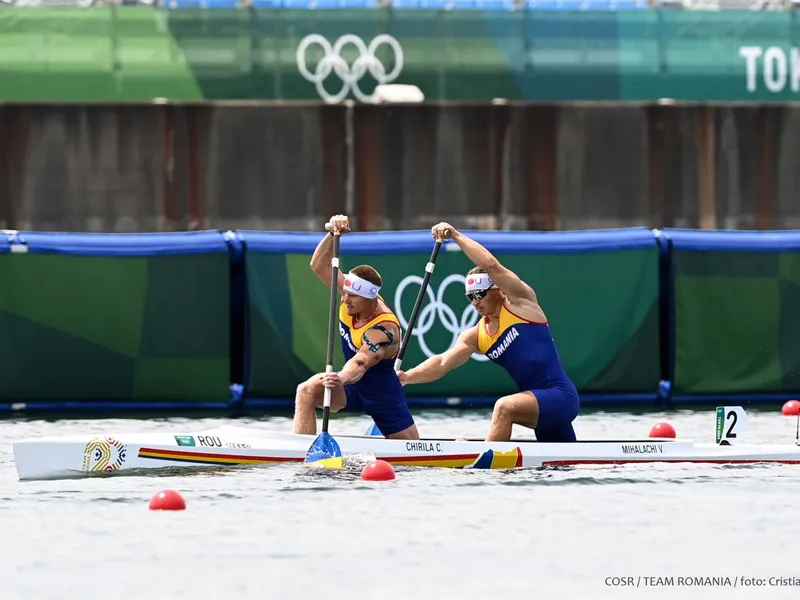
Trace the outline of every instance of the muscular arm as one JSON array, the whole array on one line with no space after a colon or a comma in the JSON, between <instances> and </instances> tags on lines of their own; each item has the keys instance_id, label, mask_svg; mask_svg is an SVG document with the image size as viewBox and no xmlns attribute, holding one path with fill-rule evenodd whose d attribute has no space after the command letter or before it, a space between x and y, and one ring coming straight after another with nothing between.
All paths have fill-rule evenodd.
<instances>
[{"instance_id":1,"label":"muscular arm","mask_svg":"<svg viewBox=\"0 0 800 600\"><path fill-rule=\"evenodd\" d=\"M474 264L484 269L492 279L512 301L526 299L535 301L536 297L532 288L524 282L512 271L504 267L493 254L480 244L463 234L455 231L452 238Z\"/></svg>"},{"instance_id":2,"label":"muscular arm","mask_svg":"<svg viewBox=\"0 0 800 600\"><path fill-rule=\"evenodd\" d=\"M331 283L331 260L333 253L333 248L334 236L326 234L320 242L314 252L311 259L310 266L319 279L328 287ZM338 290L341 294L343 287L344 277L340 270L338 276Z\"/></svg>"},{"instance_id":3,"label":"muscular arm","mask_svg":"<svg viewBox=\"0 0 800 600\"><path fill-rule=\"evenodd\" d=\"M339 375L344 384L350 384L359 381L369 368L373 367L382 360L392 357L397 352L401 339L400 330L394 323L384 322L375 325L366 331L362 338L362 345L360 351L351 358L345 365ZM375 326L380 326L387 331L382 330Z\"/></svg>"},{"instance_id":4,"label":"muscular arm","mask_svg":"<svg viewBox=\"0 0 800 600\"><path fill-rule=\"evenodd\" d=\"M443 353L431 357L414 368L405 373L406 384L425 383L439 379L452 370L466 363L474 352L478 352L477 335L477 325L462 332L459 336L454 346Z\"/></svg>"}]
</instances>

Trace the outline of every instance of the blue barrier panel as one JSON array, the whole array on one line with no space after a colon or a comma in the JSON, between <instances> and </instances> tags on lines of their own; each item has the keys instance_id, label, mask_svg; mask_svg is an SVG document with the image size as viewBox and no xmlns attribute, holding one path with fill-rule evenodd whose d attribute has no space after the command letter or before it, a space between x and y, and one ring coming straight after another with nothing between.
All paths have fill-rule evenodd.
<instances>
[{"instance_id":1,"label":"blue barrier panel","mask_svg":"<svg viewBox=\"0 0 800 600\"><path fill-rule=\"evenodd\" d=\"M800 392L800 274L800 232L796 231L702 231L667 229L662 232L669 246L670 276L669 304L671 309L667 317L673 338L668 351L671 365L672 401L676 404L731 402L773 402L797 397Z\"/></svg>"},{"instance_id":2,"label":"blue barrier panel","mask_svg":"<svg viewBox=\"0 0 800 600\"><path fill-rule=\"evenodd\" d=\"M544 252L551 253L605 250L652 249L656 241L655 231L644 227L579 231L540 232L526 231L462 231L495 253L526 252ZM358 232L347 233L341 237L340 251L343 257L348 254L369 255L400 254L426 252L429 256L434 243L430 230L410 230L408 231ZM251 253L294 254L312 254L319 242L323 233L238 230L237 234ZM458 250L453 242L447 242L444 249Z\"/></svg>"},{"instance_id":3,"label":"blue barrier panel","mask_svg":"<svg viewBox=\"0 0 800 600\"><path fill-rule=\"evenodd\" d=\"M20 231L10 235L10 245L15 246L24 246L26 252L41 254L50 253L80 256L138 257L216 253L228 253L228 247L225 233L217 231L181 232L173 233L140 233L124 234Z\"/></svg>"},{"instance_id":4,"label":"blue barrier panel","mask_svg":"<svg viewBox=\"0 0 800 600\"><path fill-rule=\"evenodd\" d=\"M0 402L25 403L29 410L79 407L82 403L103 410L104 403L151 408L171 403L175 407L228 405L230 398L230 341L229 276L232 241L217 231L161 234L88 234L22 231L11 235L12 252L0 255L0 275L4 282L0 296L0 326L5 333L0 344Z\"/></svg>"},{"instance_id":5,"label":"blue barrier panel","mask_svg":"<svg viewBox=\"0 0 800 600\"><path fill-rule=\"evenodd\" d=\"M467 232L534 287L549 320L564 366L586 401L656 403L663 395L660 346L659 265L661 251L653 231L646 228L573 232ZM247 333L245 404L293 399L297 385L325 367L329 292L309 268L310 256L325 233L239 232L246 249ZM381 292L406 328L434 241L428 231L417 231L345 234L340 244L343 271L365 262L379 270L383 281ZM443 246L404 364L408 368L451 346L460 332L478 321L479 316L463 298L463 288L456 284L473 265L453 242ZM504 370L475 355L468 365L435 382L405 388L411 404L446 406L452 397L470 405L490 405L500 396L517 390ZM343 365L343 356L337 339L335 369Z\"/></svg>"}]
</instances>

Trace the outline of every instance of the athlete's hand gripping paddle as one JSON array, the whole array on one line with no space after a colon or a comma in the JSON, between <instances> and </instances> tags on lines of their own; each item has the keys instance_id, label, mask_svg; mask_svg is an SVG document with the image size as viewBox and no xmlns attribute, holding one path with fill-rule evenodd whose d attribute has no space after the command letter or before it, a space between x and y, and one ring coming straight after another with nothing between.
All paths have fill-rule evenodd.
<instances>
[{"instance_id":1,"label":"athlete's hand gripping paddle","mask_svg":"<svg viewBox=\"0 0 800 600\"><path fill-rule=\"evenodd\" d=\"M325 386L324 391L322 431L312 444L305 458L305 463L316 463L313 465L330 468L342 468L342 455L341 450L337 442L328 432L329 418L332 390ZM338 292L339 257L340 237L339 232L333 231L334 245L331 263L332 274L331 281L326 366L326 373L333 373L334 351L334 341ZM329 223L325 229L330 229Z\"/></svg>"},{"instance_id":2,"label":"athlete's hand gripping paddle","mask_svg":"<svg viewBox=\"0 0 800 600\"><path fill-rule=\"evenodd\" d=\"M401 343L401 347L394 365L395 371L400 371L405 353L421 309L422 301L428 286L429 281L434 271L437 258L442 244L442 240L436 240L430 259L426 266L423 281L416 300L406 332Z\"/></svg>"}]
</instances>

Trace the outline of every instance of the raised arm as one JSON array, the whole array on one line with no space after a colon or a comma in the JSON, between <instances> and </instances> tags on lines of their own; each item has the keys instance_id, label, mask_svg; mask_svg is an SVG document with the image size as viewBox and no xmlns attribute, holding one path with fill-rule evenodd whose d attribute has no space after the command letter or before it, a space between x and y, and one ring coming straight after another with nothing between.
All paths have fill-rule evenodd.
<instances>
[{"instance_id":1,"label":"raised arm","mask_svg":"<svg viewBox=\"0 0 800 600\"><path fill-rule=\"evenodd\" d=\"M478 352L478 332L476 325L460 333L453 347L442 353L429 358L417 366L408 371L399 373L402 385L423 383L438 380L450 371L466 363L474 352Z\"/></svg>"},{"instance_id":2,"label":"raised arm","mask_svg":"<svg viewBox=\"0 0 800 600\"><path fill-rule=\"evenodd\" d=\"M336 215L329 220L330 230L319 243L314 252L311 259L310 264L313 271L322 282L327 286L331 286L331 260L333 252L334 233L343 234L350 231L349 218L343 215ZM340 269L338 276L338 292L342 293L345 278Z\"/></svg>"},{"instance_id":3,"label":"raised arm","mask_svg":"<svg viewBox=\"0 0 800 600\"><path fill-rule=\"evenodd\" d=\"M451 225L447 223L440 223L432 228L432 233L435 238L442 240L450 238L459 246L470 260L477 266L482 268L511 301L520 300L531 300L536 301L536 296L532 288L524 282L512 271L503 266L492 253L483 246L457 230Z\"/></svg>"}]
</instances>

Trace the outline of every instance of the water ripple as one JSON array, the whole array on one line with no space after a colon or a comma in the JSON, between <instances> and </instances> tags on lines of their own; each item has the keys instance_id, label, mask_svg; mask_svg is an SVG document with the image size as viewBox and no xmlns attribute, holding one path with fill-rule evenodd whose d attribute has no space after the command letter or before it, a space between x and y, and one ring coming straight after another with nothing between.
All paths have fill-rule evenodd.
<instances>
[{"instance_id":1,"label":"water ripple","mask_svg":"<svg viewBox=\"0 0 800 600\"><path fill-rule=\"evenodd\" d=\"M141 500L137 498L121 496L115 497L105 497L102 496L98 497L94 497L88 500L93 503L101 503L124 504L140 504ZM54 500L60 497L58 496L53 496Z\"/></svg>"},{"instance_id":2,"label":"water ripple","mask_svg":"<svg viewBox=\"0 0 800 600\"><path fill-rule=\"evenodd\" d=\"M0 526L9 544L0 544L0 560L8 572L20 575L4 579L3 599L102 600L106 598L188 598L212 596L232 600L248 600L269 597L312 598L323 593L359 600L380 595L390 600L407 596L409 583L419 597L476 600L498 597L514 600L535 595L542 598L678 598L683 600L750 597L719 588L657 590L633 595L603 583L611 575L716 575L734 572L759 577L795 575L790 558L800 536L800 524L795 517L800 490L800 466L679 464L564 467L494 471L397 467L395 481L363 482L358 471L312 473L287 464L233 469L210 468L187 472L177 469L70 480L20 483L16 479L9 442L33 435L67 435L93 429L170 431L230 424L227 419L179 419L151 421L124 420L8 421L0 431ZM713 440L713 413L682 412L642 415L598 413L582 415L576 425L579 437L642 437L657 420L670 420L681 436ZM418 413L418 427L427 434L482 436L488 421L488 413ZM753 412L748 425L755 443L794 439L794 423L773 414ZM177 489L187 501L187 511L155 515L147 509L149 500L158 490ZM337 418L332 422L341 433L363 432L368 422L360 417ZM241 419L236 424L290 429L291 421L280 419ZM754 598L791 597L782 590L764 588ZM390 573L401 573L399 581L388 579Z\"/></svg>"}]
</instances>

